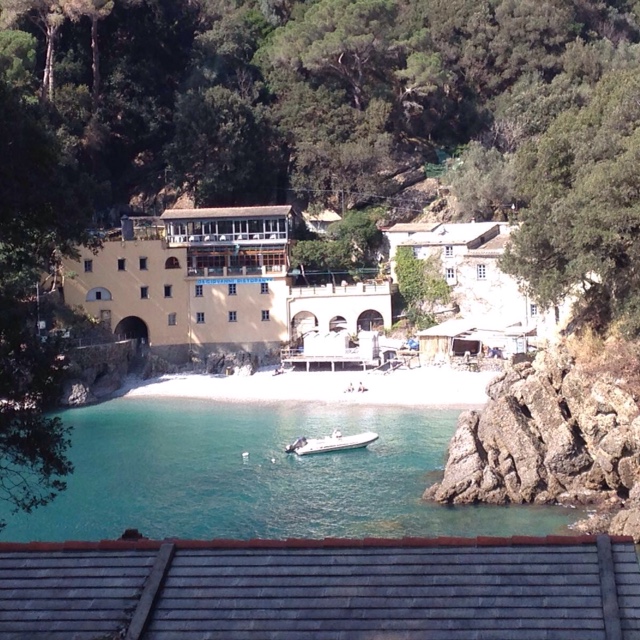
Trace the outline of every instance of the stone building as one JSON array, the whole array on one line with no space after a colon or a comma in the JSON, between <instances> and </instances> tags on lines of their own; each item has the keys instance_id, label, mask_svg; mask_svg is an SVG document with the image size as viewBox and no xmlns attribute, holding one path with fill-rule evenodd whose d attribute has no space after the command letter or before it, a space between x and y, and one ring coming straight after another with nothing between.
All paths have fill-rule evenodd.
<instances>
[{"instance_id":1,"label":"stone building","mask_svg":"<svg viewBox=\"0 0 640 640\"><path fill-rule=\"evenodd\" d=\"M515 278L500 269L499 261L510 238L511 228L507 223L484 222L480 223L455 223L403 224L395 225L384 232L389 241L391 270L395 280L395 255L399 246L411 247L416 258L424 259L433 255L439 259L443 277L450 286L453 300L463 318L481 319L485 325L488 320L505 327L521 326L523 335L529 334L534 327L539 339L551 340L568 316L569 304L556 308L543 310L529 298Z\"/></svg>"},{"instance_id":2,"label":"stone building","mask_svg":"<svg viewBox=\"0 0 640 640\"><path fill-rule=\"evenodd\" d=\"M340 286L306 287L295 286L289 262L291 208L287 206L166 210L160 218L123 218L121 228L105 234L102 248L96 254L87 248L79 248L79 257L64 261L64 300L69 306L82 308L121 338L135 338L150 345L152 352L179 363L192 355L204 355L216 351L247 351L258 355L277 350L307 328L323 331L344 328L351 332L391 326L391 288L389 283L363 283Z\"/></svg>"}]
</instances>

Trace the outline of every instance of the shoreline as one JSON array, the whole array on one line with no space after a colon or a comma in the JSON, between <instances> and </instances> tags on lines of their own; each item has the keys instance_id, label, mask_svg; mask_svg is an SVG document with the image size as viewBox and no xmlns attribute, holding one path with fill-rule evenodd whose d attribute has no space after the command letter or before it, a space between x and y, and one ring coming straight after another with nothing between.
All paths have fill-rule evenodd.
<instances>
[{"instance_id":1,"label":"shoreline","mask_svg":"<svg viewBox=\"0 0 640 640\"><path fill-rule=\"evenodd\" d=\"M132 380L113 396L123 398L185 398L230 403L312 403L336 406L372 406L421 407L462 410L483 407L489 399L485 391L487 383L500 373L495 371L477 372L461 371L442 366L397 370L387 374L381 372L343 371L290 371L274 376L275 367L265 367L250 376L187 373L166 375L144 381ZM367 391L357 392L361 382ZM354 390L346 391L351 384Z\"/></svg>"}]
</instances>

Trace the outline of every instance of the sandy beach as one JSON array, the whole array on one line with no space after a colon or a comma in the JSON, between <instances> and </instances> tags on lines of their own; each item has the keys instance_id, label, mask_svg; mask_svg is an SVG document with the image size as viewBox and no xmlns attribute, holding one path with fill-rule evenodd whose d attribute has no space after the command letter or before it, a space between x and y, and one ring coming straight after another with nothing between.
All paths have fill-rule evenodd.
<instances>
[{"instance_id":1,"label":"sandy beach","mask_svg":"<svg viewBox=\"0 0 640 640\"><path fill-rule=\"evenodd\" d=\"M304 371L288 371L279 375L274 375L274 367L261 369L252 376L227 376L204 374L186 374L168 375L135 384L124 393L124 397L159 397L190 398L222 402L255 403L311 402L334 405L340 404L375 406L421 406L439 408L480 408L488 400L485 390L487 383L497 375L495 371L485 372L466 372L443 367L425 367L408 370L397 370L385 375L381 372L337 371L308 372ZM367 391L357 392L360 382ZM355 390L346 391L351 384Z\"/></svg>"}]
</instances>

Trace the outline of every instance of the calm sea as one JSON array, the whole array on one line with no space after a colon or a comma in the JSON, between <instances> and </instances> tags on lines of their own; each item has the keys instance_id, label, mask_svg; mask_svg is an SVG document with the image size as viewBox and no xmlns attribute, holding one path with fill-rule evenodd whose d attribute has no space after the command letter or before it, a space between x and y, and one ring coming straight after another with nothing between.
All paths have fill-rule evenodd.
<instances>
[{"instance_id":1,"label":"calm sea","mask_svg":"<svg viewBox=\"0 0 640 640\"><path fill-rule=\"evenodd\" d=\"M149 538L177 537L191 539L234 538L285 538L516 535L540 535L565 532L566 525L579 517L577 511L547 507L442 507L421 502L421 494L443 467L446 448L455 427L458 411L412 410L385 408L293 406L239 406L190 400L118 399L100 405L63 412L64 421L75 426L71 456L76 468L67 490L51 504L32 513L12 515L0 504L0 517L8 518L8 525L0 534L0 540L22 541L41 540L50 541L115 539L132 526ZM379 433L381 438L364 450L305 457L284 454L283 448L298 435L320 436L329 434L336 427L346 435L370 429Z\"/></svg>"}]
</instances>

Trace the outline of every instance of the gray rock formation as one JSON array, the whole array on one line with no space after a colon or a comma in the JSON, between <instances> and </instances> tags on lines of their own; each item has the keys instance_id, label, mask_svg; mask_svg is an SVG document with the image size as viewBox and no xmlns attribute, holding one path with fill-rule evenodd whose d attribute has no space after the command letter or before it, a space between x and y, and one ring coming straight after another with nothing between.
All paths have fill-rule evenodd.
<instances>
[{"instance_id":1,"label":"gray rock formation","mask_svg":"<svg viewBox=\"0 0 640 640\"><path fill-rule=\"evenodd\" d=\"M110 397L121 387L136 353L135 341L119 342L78 348L71 351L68 356L67 380L63 388L60 404L64 406L77 406L93 403Z\"/></svg>"},{"instance_id":2,"label":"gray rock formation","mask_svg":"<svg viewBox=\"0 0 640 640\"><path fill-rule=\"evenodd\" d=\"M466 412L460 416L456 432L449 446L448 457L443 479L426 490L424 498L442 503L459 504L482 502L498 504L519 503L597 505L609 515L598 514L598 529L609 526L612 533L632 534L640 540L640 409L633 395L619 382L605 375L594 381L580 371L564 351L540 353L533 363L519 363L501 374L488 385L489 402L482 413Z\"/></svg>"}]
</instances>

